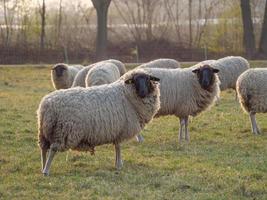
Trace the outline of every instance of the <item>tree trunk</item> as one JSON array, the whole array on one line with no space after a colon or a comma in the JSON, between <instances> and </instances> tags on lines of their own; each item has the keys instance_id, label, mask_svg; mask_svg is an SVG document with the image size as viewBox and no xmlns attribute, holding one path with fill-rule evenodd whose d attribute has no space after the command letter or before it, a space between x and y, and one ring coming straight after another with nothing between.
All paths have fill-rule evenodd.
<instances>
[{"instance_id":1,"label":"tree trunk","mask_svg":"<svg viewBox=\"0 0 267 200\"><path fill-rule=\"evenodd\" d=\"M7 4L6 0L3 1L4 11L4 18L5 24L6 28L5 26L6 31L5 38L5 48L8 48L9 47L10 31L8 19L7 6Z\"/></svg>"},{"instance_id":2,"label":"tree trunk","mask_svg":"<svg viewBox=\"0 0 267 200\"><path fill-rule=\"evenodd\" d=\"M189 47L191 50L192 46L192 0L189 0Z\"/></svg>"},{"instance_id":3,"label":"tree trunk","mask_svg":"<svg viewBox=\"0 0 267 200\"><path fill-rule=\"evenodd\" d=\"M266 0L265 6L265 10L263 22L262 28L260 41L259 48L259 55L265 57L263 58L267 58L267 2Z\"/></svg>"},{"instance_id":4,"label":"tree trunk","mask_svg":"<svg viewBox=\"0 0 267 200\"><path fill-rule=\"evenodd\" d=\"M62 0L60 0L59 4L58 19L57 28L56 43L55 41L56 45L57 45L57 44L61 42L59 42L60 40L61 32L62 18Z\"/></svg>"},{"instance_id":5,"label":"tree trunk","mask_svg":"<svg viewBox=\"0 0 267 200\"><path fill-rule=\"evenodd\" d=\"M111 0L91 0L96 10L97 14L97 31L96 48L96 52L97 60L100 60L105 58L106 57L107 39L107 18L108 10Z\"/></svg>"},{"instance_id":6,"label":"tree trunk","mask_svg":"<svg viewBox=\"0 0 267 200\"><path fill-rule=\"evenodd\" d=\"M247 57L250 58L252 58L255 54L256 49L255 44L255 38L253 29L253 25L251 15L250 1L248 0L241 0L241 9L243 24L243 39Z\"/></svg>"},{"instance_id":7,"label":"tree trunk","mask_svg":"<svg viewBox=\"0 0 267 200\"><path fill-rule=\"evenodd\" d=\"M46 13L46 9L45 0L43 0L41 11L41 28L40 43L40 51L43 52L45 44L44 45L45 41L45 25L46 15L45 17Z\"/></svg>"}]
</instances>

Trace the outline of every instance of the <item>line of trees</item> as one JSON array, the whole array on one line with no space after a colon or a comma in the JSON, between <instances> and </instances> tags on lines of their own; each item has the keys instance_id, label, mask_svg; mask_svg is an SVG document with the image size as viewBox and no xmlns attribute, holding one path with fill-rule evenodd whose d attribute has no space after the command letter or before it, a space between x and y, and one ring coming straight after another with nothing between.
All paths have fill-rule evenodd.
<instances>
[{"instance_id":1,"label":"line of trees","mask_svg":"<svg viewBox=\"0 0 267 200\"><path fill-rule=\"evenodd\" d=\"M46 0L39 0L36 5L35 0L1 0L0 5L0 58L2 63L19 62L55 62L68 61L75 62L88 61L113 57L133 62L137 57L144 61L160 56L172 57L181 60L197 60L230 54L245 55L249 58L267 58L267 4L266 0L184 0L90 0L93 7L86 5L81 1L73 1L61 0L55 1L53 6L47 4Z\"/></svg>"}]
</instances>

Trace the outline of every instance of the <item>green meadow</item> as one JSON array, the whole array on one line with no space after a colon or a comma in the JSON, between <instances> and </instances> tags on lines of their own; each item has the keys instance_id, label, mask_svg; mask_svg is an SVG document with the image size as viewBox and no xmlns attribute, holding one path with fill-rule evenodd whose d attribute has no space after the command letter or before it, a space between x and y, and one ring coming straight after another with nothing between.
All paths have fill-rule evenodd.
<instances>
[{"instance_id":1,"label":"green meadow","mask_svg":"<svg viewBox=\"0 0 267 200\"><path fill-rule=\"evenodd\" d=\"M37 67L24 65L19 67L0 67L0 199L23 199L27 200L44 199L124 199L220 199L267 199L267 114L257 114L257 120L263 134L257 137L251 133L248 115L243 112L235 98L235 92L231 90L221 92L221 101L210 109L191 119L189 127L191 139L190 143L178 144L178 134L179 122L178 118L171 116L156 118L148 125L142 133L145 139L144 143L138 143L134 138L122 144L122 156L124 165L121 171L116 171L114 167L115 158L114 147L110 145L97 146L95 155L91 157L90 153L70 151L62 153L58 153L53 161L49 177L44 177L41 172L40 152L37 143L37 128L36 111L41 98L54 90L50 80L50 68L46 66ZM252 67L267 67L267 62L257 61L251 63ZM193 63L183 63L185 67ZM135 67L132 63L129 68Z\"/></svg>"}]
</instances>

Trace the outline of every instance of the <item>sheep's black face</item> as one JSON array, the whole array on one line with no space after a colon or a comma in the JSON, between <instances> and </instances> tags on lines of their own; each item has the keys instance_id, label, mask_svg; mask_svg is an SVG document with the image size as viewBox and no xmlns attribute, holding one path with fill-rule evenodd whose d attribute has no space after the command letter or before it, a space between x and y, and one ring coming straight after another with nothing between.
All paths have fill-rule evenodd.
<instances>
[{"instance_id":1,"label":"sheep's black face","mask_svg":"<svg viewBox=\"0 0 267 200\"><path fill-rule=\"evenodd\" d=\"M125 81L126 84L133 84L136 90L137 95L141 98L143 98L150 94L152 91L153 93L153 88L152 81L160 82L159 81L160 79L149 75L144 73L139 73L141 74L135 74L132 78Z\"/></svg>"},{"instance_id":2,"label":"sheep's black face","mask_svg":"<svg viewBox=\"0 0 267 200\"><path fill-rule=\"evenodd\" d=\"M199 82L199 83L203 89L207 90L211 89L209 88L214 84L215 78L215 73L217 73L220 71L217 69L215 69L209 66L209 65L205 65L203 66L198 68L192 71L192 72L197 74Z\"/></svg>"},{"instance_id":3,"label":"sheep's black face","mask_svg":"<svg viewBox=\"0 0 267 200\"><path fill-rule=\"evenodd\" d=\"M54 70L56 74L57 77L59 77L63 76L63 72L67 69L66 68L64 65L59 65L55 66L52 70Z\"/></svg>"}]
</instances>

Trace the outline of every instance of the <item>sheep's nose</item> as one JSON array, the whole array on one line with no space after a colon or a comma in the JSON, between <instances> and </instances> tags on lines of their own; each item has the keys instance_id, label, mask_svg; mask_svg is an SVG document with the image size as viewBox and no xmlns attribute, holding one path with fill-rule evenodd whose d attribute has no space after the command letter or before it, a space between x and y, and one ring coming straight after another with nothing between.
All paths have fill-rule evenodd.
<instances>
[{"instance_id":1,"label":"sheep's nose","mask_svg":"<svg viewBox=\"0 0 267 200\"><path fill-rule=\"evenodd\" d=\"M144 89L141 90L140 89L138 93L139 97L143 98L146 97L146 96L148 92Z\"/></svg>"}]
</instances>

